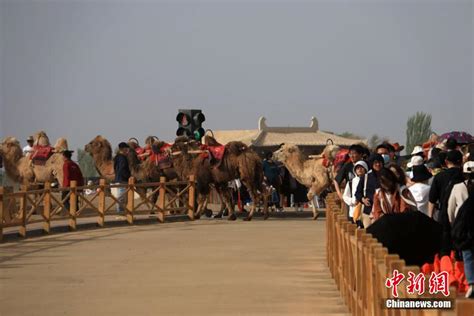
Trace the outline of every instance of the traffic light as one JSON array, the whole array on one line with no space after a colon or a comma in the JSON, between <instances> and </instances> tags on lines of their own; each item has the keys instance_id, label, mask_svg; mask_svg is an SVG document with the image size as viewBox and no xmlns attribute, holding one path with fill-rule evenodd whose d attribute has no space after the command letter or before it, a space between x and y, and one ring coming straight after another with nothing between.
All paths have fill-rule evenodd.
<instances>
[{"instance_id":1,"label":"traffic light","mask_svg":"<svg viewBox=\"0 0 474 316\"><path fill-rule=\"evenodd\" d=\"M181 136L185 135L186 136L195 138L196 140L200 140L204 135L205 131L202 127L202 122L205 122L205 117L201 110L191 109L180 109L176 119L179 125L178 129L176 133L177 136Z\"/></svg>"}]
</instances>

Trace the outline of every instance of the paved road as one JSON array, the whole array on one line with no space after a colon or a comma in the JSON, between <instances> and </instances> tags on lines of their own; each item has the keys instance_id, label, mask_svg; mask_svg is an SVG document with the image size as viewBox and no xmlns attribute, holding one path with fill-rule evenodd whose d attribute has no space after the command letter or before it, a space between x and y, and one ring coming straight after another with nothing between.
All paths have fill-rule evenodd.
<instances>
[{"instance_id":1,"label":"paved road","mask_svg":"<svg viewBox=\"0 0 474 316\"><path fill-rule=\"evenodd\" d=\"M257 219L251 222L218 220L201 220L193 222L183 222L116 227L59 234L0 244L0 315L348 315L326 265L325 257L324 220L313 221L308 219L280 219L272 218L267 221Z\"/></svg>"}]
</instances>

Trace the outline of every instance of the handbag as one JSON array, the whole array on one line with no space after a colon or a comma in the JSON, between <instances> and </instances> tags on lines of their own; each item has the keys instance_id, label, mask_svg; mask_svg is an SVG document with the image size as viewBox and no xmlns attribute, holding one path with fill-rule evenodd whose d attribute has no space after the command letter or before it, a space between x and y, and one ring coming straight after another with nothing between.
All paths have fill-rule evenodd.
<instances>
[{"instance_id":1,"label":"handbag","mask_svg":"<svg viewBox=\"0 0 474 316\"><path fill-rule=\"evenodd\" d=\"M364 205L360 202L354 207L353 220L355 221L359 220L361 216L362 210L362 206Z\"/></svg>"}]
</instances>

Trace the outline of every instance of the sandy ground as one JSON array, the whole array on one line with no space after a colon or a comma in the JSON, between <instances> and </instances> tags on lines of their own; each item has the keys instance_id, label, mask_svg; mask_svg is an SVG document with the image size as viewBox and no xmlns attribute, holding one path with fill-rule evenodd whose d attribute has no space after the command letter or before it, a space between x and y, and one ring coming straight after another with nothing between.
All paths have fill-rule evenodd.
<instances>
[{"instance_id":1,"label":"sandy ground","mask_svg":"<svg viewBox=\"0 0 474 316\"><path fill-rule=\"evenodd\" d=\"M111 227L104 229L88 229L23 240L15 240L0 244L0 315L349 315L326 266L324 220L313 221L307 218L272 218L266 221L257 218L251 222L201 219L193 222L188 221L160 224L154 222L142 225Z\"/></svg>"}]
</instances>

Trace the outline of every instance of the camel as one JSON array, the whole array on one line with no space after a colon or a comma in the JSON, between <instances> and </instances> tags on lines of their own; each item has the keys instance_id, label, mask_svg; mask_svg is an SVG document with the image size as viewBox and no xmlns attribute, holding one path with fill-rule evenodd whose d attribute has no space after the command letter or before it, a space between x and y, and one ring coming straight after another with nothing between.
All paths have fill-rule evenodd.
<instances>
[{"instance_id":1,"label":"camel","mask_svg":"<svg viewBox=\"0 0 474 316\"><path fill-rule=\"evenodd\" d=\"M179 136L175 141L171 148L173 160L173 165L176 170L179 180L186 181L190 175L194 175L196 180L197 206L195 213L195 217L196 219L200 218L202 211L206 209L207 197L210 193L210 185L212 182L212 178L209 160L201 155L196 156L190 153L193 151L200 151L200 144L196 141L188 139L186 136ZM206 216L211 217L212 215L212 210L206 210Z\"/></svg>"},{"instance_id":2,"label":"camel","mask_svg":"<svg viewBox=\"0 0 474 316\"><path fill-rule=\"evenodd\" d=\"M145 182L159 182L161 177L166 177L167 180L175 180L178 176L175 170L172 166L168 166L165 168L161 168L160 165L154 162L149 158L144 161L140 161L139 157L135 150L129 150L127 158L132 176L136 178L137 180ZM165 143L161 141L156 141L152 144L158 148L159 148Z\"/></svg>"},{"instance_id":3,"label":"camel","mask_svg":"<svg viewBox=\"0 0 474 316\"><path fill-rule=\"evenodd\" d=\"M19 141L13 137L6 137L0 144L0 151L7 176L15 182L20 184L29 185L39 183L52 182L56 179L62 188L63 182L63 168L64 160L61 153L61 149L67 149L67 141L63 138L59 138L51 156L45 161L44 165L36 165L32 163L29 155L24 156ZM49 140L44 132L40 131L34 135L35 144L49 146Z\"/></svg>"},{"instance_id":4,"label":"camel","mask_svg":"<svg viewBox=\"0 0 474 316\"><path fill-rule=\"evenodd\" d=\"M263 184L263 169L260 157L244 143L234 141L225 145L226 149L221 161L216 164L212 164L206 159L201 159L201 164L198 169L201 175L197 174L198 185L204 185L204 181L200 184L202 173L209 172L206 176L211 176L211 182L221 196L228 208L229 212L228 220L235 220L234 206L231 202L231 194L228 185L229 181L236 179L240 179L247 189L253 202L254 202L248 215L244 220L250 221L252 218L257 206L260 201L264 201L264 219L267 219L269 215L266 200L267 202L266 188ZM206 145L214 145L218 144L216 140L209 135L204 138ZM200 205L197 212L197 217L200 217L200 211L204 208ZM223 212L222 208L216 217L221 217ZM195 162L193 161L192 166Z\"/></svg>"},{"instance_id":5,"label":"camel","mask_svg":"<svg viewBox=\"0 0 474 316\"><path fill-rule=\"evenodd\" d=\"M329 168L324 165L326 159L331 163L334 159L335 155L339 149L339 147L334 145L327 145L321 155L313 156L313 158L305 161L297 145L287 144L282 144L279 150L276 151L273 155L274 159L283 163L293 177L300 183L308 188L307 198L311 203L313 214L313 219L316 220L319 216L319 212L316 208L313 198L317 195L319 195L332 184L330 168Z\"/></svg>"},{"instance_id":6,"label":"camel","mask_svg":"<svg viewBox=\"0 0 474 316\"><path fill-rule=\"evenodd\" d=\"M112 183L115 179L115 174L113 165L112 154L112 147L109 141L100 135L98 135L86 145L84 150L89 153L92 157L94 161L95 167L100 176Z\"/></svg>"}]
</instances>

